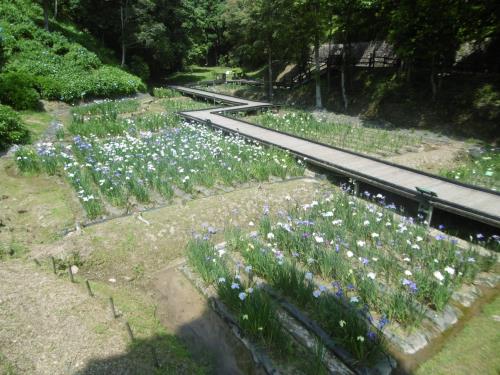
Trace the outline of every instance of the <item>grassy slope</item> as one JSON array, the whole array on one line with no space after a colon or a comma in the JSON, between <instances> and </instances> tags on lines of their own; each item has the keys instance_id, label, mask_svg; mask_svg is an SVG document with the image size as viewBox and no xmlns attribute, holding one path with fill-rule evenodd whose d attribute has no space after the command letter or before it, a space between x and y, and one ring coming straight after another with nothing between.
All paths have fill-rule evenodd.
<instances>
[{"instance_id":1,"label":"grassy slope","mask_svg":"<svg viewBox=\"0 0 500 375\"><path fill-rule=\"evenodd\" d=\"M417 375L438 374L452 374L456 375L463 374L471 374L494 375L500 373L500 334L500 324L499 320L500 312L500 297L497 296L493 302L485 306L480 314L472 319L457 336L451 338L440 352L433 358L421 366L416 373Z\"/></svg>"}]
</instances>

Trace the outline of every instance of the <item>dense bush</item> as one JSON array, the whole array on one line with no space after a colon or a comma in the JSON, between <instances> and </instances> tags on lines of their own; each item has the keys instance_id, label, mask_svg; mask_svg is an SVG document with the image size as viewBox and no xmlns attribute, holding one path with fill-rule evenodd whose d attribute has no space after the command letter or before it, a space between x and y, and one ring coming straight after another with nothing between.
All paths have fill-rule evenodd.
<instances>
[{"instance_id":1,"label":"dense bush","mask_svg":"<svg viewBox=\"0 0 500 375\"><path fill-rule=\"evenodd\" d=\"M30 138L29 131L25 127L21 121L20 117L14 110L7 106L0 105L0 150L6 149L9 145L14 144L23 144L29 142Z\"/></svg>"},{"instance_id":2,"label":"dense bush","mask_svg":"<svg viewBox=\"0 0 500 375\"><path fill-rule=\"evenodd\" d=\"M7 72L9 73L0 74L0 102L8 105L17 110L22 110L37 109L40 103L39 101L40 97L35 88L36 78L28 74L15 72Z\"/></svg>"},{"instance_id":3,"label":"dense bush","mask_svg":"<svg viewBox=\"0 0 500 375\"><path fill-rule=\"evenodd\" d=\"M33 82L42 98L62 100L68 102L99 97L113 97L132 94L146 89L141 79L118 68L104 65L98 56L85 48L80 44L72 41L62 33L57 31L47 32L38 25L42 15L41 7L33 2L25 0L13 0L6 5L3 1L0 5L0 25L4 30L3 44L6 61L3 70L7 72L14 72L28 74L34 77ZM52 29L58 29L64 32L66 25L57 23ZM18 102L10 102L14 107L19 108ZM67 33L68 37L75 33Z\"/></svg>"}]
</instances>

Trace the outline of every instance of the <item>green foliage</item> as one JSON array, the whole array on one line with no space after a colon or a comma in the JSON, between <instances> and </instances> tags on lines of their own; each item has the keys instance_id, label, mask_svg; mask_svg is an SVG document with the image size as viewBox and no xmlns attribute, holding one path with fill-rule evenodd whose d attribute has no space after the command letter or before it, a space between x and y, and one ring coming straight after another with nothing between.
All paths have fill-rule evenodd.
<instances>
[{"instance_id":1,"label":"green foliage","mask_svg":"<svg viewBox=\"0 0 500 375\"><path fill-rule=\"evenodd\" d=\"M28 110L37 109L40 103L39 101L40 97L38 93L35 89L36 82L34 77L26 73L14 72L10 72L6 73L0 74L0 102L10 106L17 110Z\"/></svg>"},{"instance_id":2,"label":"green foliage","mask_svg":"<svg viewBox=\"0 0 500 375\"><path fill-rule=\"evenodd\" d=\"M149 79L150 75L150 70L148 64L141 57L137 56L133 56L128 64L129 68L130 71L134 74L141 78L142 80L146 81Z\"/></svg>"},{"instance_id":3,"label":"green foliage","mask_svg":"<svg viewBox=\"0 0 500 375\"><path fill-rule=\"evenodd\" d=\"M500 190L500 154L499 149L486 149L477 157L467 156L462 162L458 163L453 169L440 171L440 174L451 179L496 190Z\"/></svg>"},{"instance_id":4,"label":"green foliage","mask_svg":"<svg viewBox=\"0 0 500 375\"><path fill-rule=\"evenodd\" d=\"M483 118L489 120L495 120L500 121L500 92L496 90L494 86L490 84L485 84L476 91L474 103L474 108L478 110L478 115Z\"/></svg>"},{"instance_id":5,"label":"green foliage","mask_svg":"<svg viewBox=\"0 0 500 375\"><path fill-rule=\"evenodd\" d=\"M28 130L22 122L18 114L8 106L0 105L0 150L3 150L12 144L24 144L30 142L30 134Z\"/></svg>"},{"instance_id":6,"label":"green foliage","mask_svg":"<svg viewBox=\"0 0 500 375\"><path fill-rule=\"evenodd\" d=\"M146 88L140 79L115 67L103 65L99 57L78 43L74 42L62 33L58 31L48 32L38 26L38 20L42 13L41 8L35 3L22 0L15 0L7 4L1 3L0 10L1 25L4 29L4 48L6 59L4 71L18 73L32 76L31 84L37 88L43 99L56 99L71 102L78 100L99 97L113 97L132 94ZM61 25L60 30L66 30Z\"/></svg>"},{"instance_id":7,"label":"green foliage","mask_svg":"<svg viewBox=\"0 0 500 375\"><path fill-rule=\"evenodd\" d=\"M157 97L158 98L171 98L179 96L179 93L174 90L168 88L160 87L156 87L154 88L153 89L153 96Z\"/></svg>"}]
</instances>

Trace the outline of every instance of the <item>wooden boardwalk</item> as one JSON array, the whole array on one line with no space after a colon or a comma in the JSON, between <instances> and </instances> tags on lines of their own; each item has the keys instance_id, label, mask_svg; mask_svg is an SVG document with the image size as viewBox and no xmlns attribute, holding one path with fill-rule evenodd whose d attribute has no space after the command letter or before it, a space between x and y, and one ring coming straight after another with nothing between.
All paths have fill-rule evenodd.
<instances>
[{"instance_id":1,"label":"wooden boardwalk","mask_svg":"<svg viewBox=\"0 0 500 375\"><path fill-rule=\"evenodd\" d=\"M273 106L269 103L252 101L197 89L178 86L170 86L186 95L204 98L216 102L230 104L231 106L221 107L203 110L180 112L182 116L188 119L209 124L213 127L227 131L237 133L260 142L286 149L299 156L307 158L308 162L321 166L334 172L417 201L422 201L422 195L417 191L416 187L426 188L436 193L437 197L427 200L430 206L500 228L500 193L468 185L456 183L450 180L353 152L340 149L276 131L243 121L226 117L225 113L256 110Z\"/></svg>"}]
</instances>

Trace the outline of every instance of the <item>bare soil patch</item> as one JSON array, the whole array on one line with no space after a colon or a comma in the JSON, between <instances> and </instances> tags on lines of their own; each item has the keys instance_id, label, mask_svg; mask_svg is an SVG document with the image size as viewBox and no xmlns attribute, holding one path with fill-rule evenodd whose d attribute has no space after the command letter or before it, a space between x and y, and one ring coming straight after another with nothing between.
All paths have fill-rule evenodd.
<instances>
[{"instance_id":1,"label":"bare soil patch","mask_svg":"<svg viewBox=\"0 0 500 375\"><path fill-rule=\"evenodd\" d=\"M116 356L126 352L128 344L124 328L111 318L109 312L93 300L80 288L21 261L0 262L0 322L0 350L17 372L29 374L69 374L83 368L91 361L101 358ZM131 364L125 359L113 364L113 369L97 366L94 373L115 372L118 368L125 369Z\"/></svg>"}]
</instances>

